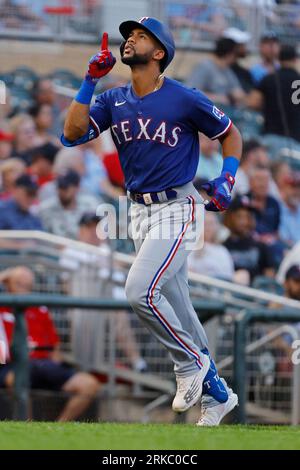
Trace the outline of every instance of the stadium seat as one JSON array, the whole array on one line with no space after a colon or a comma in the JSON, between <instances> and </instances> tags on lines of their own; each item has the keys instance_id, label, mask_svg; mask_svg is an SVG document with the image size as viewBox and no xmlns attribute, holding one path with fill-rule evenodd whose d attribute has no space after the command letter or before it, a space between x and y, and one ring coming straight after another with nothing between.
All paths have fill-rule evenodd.
<instances>
[{"instance_id":1,"label":"stadium seat","mask_svg":"<svg viewBox=\"0 0 300 470\"><path fill-rule=\"evenodd\" d=\"M58 85L77 89L81 86L82 79L78 77L70 71L65 69L57 69L52 73L51 77L56 85Z\"/></svg>"},{"instance_id":2,"label":"stadium seat","mask_svg":"<svg viewBox=\"0 0 300 470\"><path fill-rule=\"evenodd\" d=\"M13 86L8 89L10 89L11 97L11 102L14 113L19 112L25 112L32 106L33 102L32 96L31 96L30 92L22 88L15 86Z\"/></svg>"},{"instance_id":3,"label":"stadium seat","mask_svg":"<svg viewBox=\"0 0 300 470\"><path fill-rule=\"evenodd\" d=\"M271 158L275 160L281 157L285 158L284 157L284 153L286 154L290 152L299 151L300 153L300 143L291 138L283 136L272 134L265 134L261 139L263 144L268 148Z\"/></svg>"},{"instance_id":4,"label":"stadium seat","mask_svg":"<svg viewBox=\"0 0 300 470\"><path fill-rule=\"evenodd\" d=\"M28 67L23 66L17 68L12 72L13 80L12 85L28 92L32 91L38 78L38 76L33 70Z\"/></svg>"}]
</instances>

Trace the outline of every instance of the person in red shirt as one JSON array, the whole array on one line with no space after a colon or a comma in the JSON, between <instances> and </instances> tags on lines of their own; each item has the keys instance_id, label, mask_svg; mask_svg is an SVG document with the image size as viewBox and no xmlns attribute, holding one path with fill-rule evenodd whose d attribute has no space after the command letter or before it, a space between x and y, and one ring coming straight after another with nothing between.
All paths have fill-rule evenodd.
<instances>
[{"instance_id":1,"label":"person in red shirt","mask_svg":"<svg viewBox=\"0 0 300 470\"><path fill-rule=\"evenodd\" d=\"M10 158L12 155L13 144L14 136L13 134L5 131L5 129L0 128L0 162L2 162Z\"/></svg>"},{"instance_id":2,"label":"person in red shirt","mask_svg":"<svg viewBox=\"0 0 300 470\"><path fill-rule=\"evenodd\" d=\"M98 393L100 385L97 379L89 373L79 372L63 363L63 359L59 350L59 338L49 310L45 307L28 307L25 312L28 332L28 342L30 357L30 376L31 388L57 391L61 390L70 393L71 397L58 418L59 421L67 421L74 420L84 412ZM32 291L34 280L33 272L26 267L20 266L0 272L0 281L5 285L7 292L14 294L27 294ZM4 326L9 344L11 344L14 328L14 316L11 309L1 306L0 311L0 317ZM11 362L0 367L0 387L12 388L14 381L14 375Z\"/></svg>"}]
</instances>

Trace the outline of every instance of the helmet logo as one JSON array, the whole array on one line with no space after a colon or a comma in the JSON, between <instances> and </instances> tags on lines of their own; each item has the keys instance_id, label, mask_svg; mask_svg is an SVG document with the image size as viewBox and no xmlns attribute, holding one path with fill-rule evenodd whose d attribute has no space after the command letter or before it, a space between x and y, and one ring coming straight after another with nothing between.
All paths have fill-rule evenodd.
<instances>
[{"instance_id":1,"label":"helmet logo","mask_svg":"<svg viewBox=\"0 0 300 470\"><path fill-rule=\"evenodd\" d=\"M148 17L143 17L137 22L142 23L150 18Z\"/></svg>"}]
</instances>

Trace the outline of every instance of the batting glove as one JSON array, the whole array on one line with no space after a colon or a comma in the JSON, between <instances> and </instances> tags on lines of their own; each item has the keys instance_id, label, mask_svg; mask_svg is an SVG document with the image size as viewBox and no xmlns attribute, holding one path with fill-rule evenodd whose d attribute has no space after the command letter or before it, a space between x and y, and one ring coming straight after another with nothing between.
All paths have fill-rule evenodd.
<instances>
[{"instance_id":1,"label":"batting glove","mask_svg":"<svg viewBox=\"0 0 300 470\"><path fill-rule=\"evenodd\" d=\"M235 183L235 179L230 173L226 172L227 173L222 173L220 177L214 179L202 185L201 188L207 192L208 196L212 196L211 201L204 206L207 211L221 212L227 210L230 204L231 200L231 192Z\"/></svg>"},{"instance_id":2,"label":"batting glove","mask_svg":"<svg viewBox=\"0 0 300 470\"><path fill-rule=\"evenodd\" d=\"M108 34L105 32L103 35L101 46L101 50L96 55L92 56L89 62L88 73L87 71L86 79L91 81L95 83L102 77L109 73L114 66L116 62L116 60L112 53L108 49Z\"/></svg>"}]
</instances>

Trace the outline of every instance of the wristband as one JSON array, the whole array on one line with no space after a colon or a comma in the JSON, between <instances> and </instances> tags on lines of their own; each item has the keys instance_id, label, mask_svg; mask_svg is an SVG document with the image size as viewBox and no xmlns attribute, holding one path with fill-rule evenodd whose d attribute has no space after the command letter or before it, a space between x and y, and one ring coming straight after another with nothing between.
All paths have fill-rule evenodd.
<instances>
[{"instance_id":1,"label":"wristband","mask_svg":"<svg viewBox=\"0 0 300 470\"><path fill-rule=\"evenodd\" d=\"M234 177L235 177L237 170L239 166L239 160L235 157L231 156L228 156L223 159L223 165L221 175L228 173Z\"/></svg>"},{"instance_id":2,"label":"wristband","mask_svg":"<svg viewBox=\"0 0 300 470\"><path fill-rule=\"evenodd\" d=\"M84 79L78 92L75 98L76 101L80 103L85 105L89 105L93 96L96 84L92 80Z\"/></svg>"}]
</instances>

